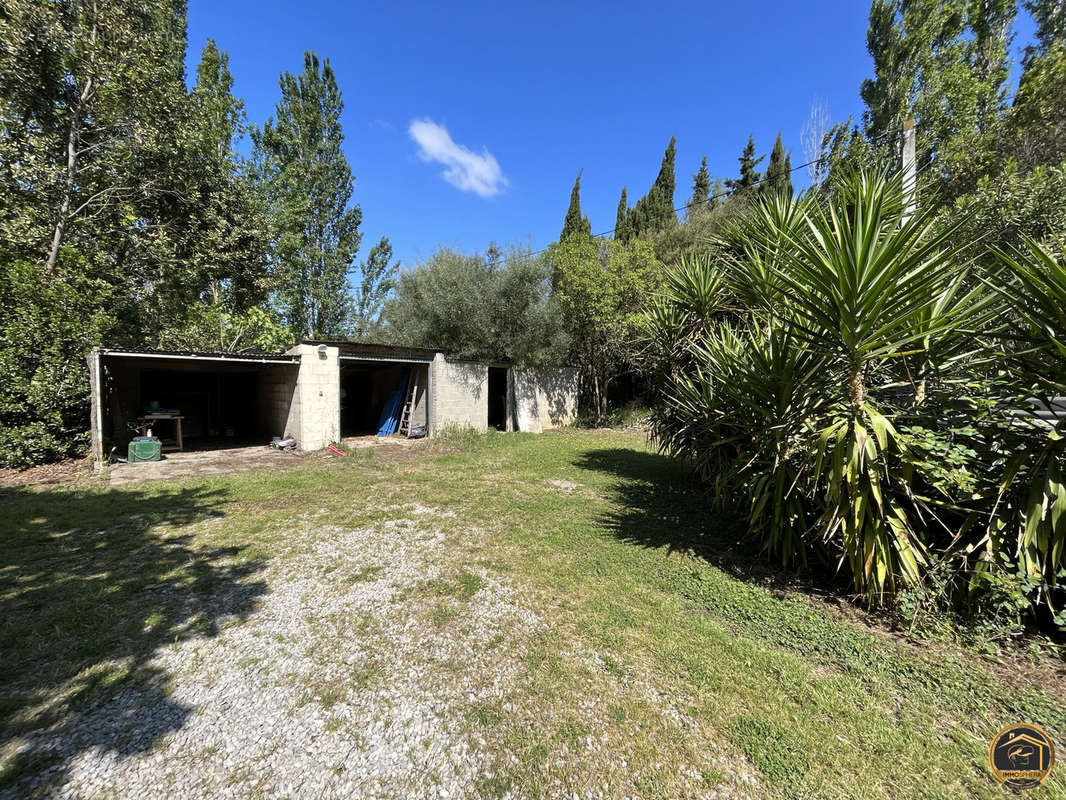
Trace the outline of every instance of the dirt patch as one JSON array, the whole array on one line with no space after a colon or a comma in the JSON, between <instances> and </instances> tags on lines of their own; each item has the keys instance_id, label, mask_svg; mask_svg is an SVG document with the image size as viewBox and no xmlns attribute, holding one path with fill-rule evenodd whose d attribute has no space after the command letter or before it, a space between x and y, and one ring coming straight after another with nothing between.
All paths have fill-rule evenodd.
<instances>
[{"instance_id":1,"label":"dirt patch","mask_svg":"<svg viewBox=\"0 0 1066 800\"><path fill-rule=\"evenodd\" d=\"M366 436L345 438L342 444L353 452L356 456L368 450L372 453L372 458L383 463L407 463L425 460L447 452L452 452L458 449L439 440L427 438L413 439L397 436L383 437Z\"/></svg>"},{"instance_id":2,"label":"dirt patch","mask_svg":"<svg viewBox=\"0 0 1066 800\"><path fill-rule=\"evenodd\" d=\"M546 483L551 487L569 494L580 486L575 482L567 480L560 480L550 480Z\"/></svg>"},{"instance_id":3,"label":"dirt patch","mask_svg":"<svg viewBox=\"0 0 1066 800\"><path fill-rule=\"evenodd\" d=\"M38 466L23 470L7 469L0 469L0 488L17 488L38 485L49 485L72 484L95 479L89 459L68 459L63 461Z\"/></svg>"},{"instance_id":4,"label":"dirt patch","mask_svg":"<svg viewBox=\"0 0 1066 800\"><path fill-rule=\"evenodd\" d=\"M348 456L339 456L326 449L311 452L299 451L282 451L266 446L257 446L206 451L166 453L162 461L130 464L121 462L110 468L110 486L119 486L148 481L190 477L209 477L244 472L285 469L312 461L332 461L340 464L347 460L370 457L383 463L409 463L423 461L445 452L447 446L427 439L409 440L402 438L355 437L343 440L342 444L349 450Z\"/></svg>"}]
</instances>

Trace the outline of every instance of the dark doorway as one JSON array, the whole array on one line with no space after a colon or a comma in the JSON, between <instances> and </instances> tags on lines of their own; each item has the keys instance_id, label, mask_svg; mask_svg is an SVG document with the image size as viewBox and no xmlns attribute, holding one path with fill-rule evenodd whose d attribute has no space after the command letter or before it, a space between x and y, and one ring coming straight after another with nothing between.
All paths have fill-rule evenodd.
<instances>
[{"instance_id":1,"label":"dark doorway","mask_svg":"<svg viewBox=\"0 0 1066 800\"><path fill-rule=\"evenodd\" d=\"M99 400L100 442L105 454L110 448L121 454L133 436L141 435L147 427L162 440L165 448L177 445L177 416L181 417L182 444L184 450L211 450L270 443L271 437L288 433L297 386L299 365L287 356L246 359L237 355L230 357L181 354L122 354L101 354Z\"/></svg>"},{"instance_id":2,"label":"dark doorway","mask_svg":"<svg viewBox=\"0 0 1066 800\"><path fill-rule=\"evenodd\" d=\"M490 367L488 373L488 428L503 431L507 431L507 381L508 367Z\"/></svg>"}]
</instances>

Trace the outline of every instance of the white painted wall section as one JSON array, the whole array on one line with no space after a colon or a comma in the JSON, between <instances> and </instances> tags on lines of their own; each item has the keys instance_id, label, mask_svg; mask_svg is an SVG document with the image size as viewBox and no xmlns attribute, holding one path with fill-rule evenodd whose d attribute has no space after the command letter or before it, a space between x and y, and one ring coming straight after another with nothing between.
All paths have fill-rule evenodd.
<instances>
[{"instance_id":1,"label":"white painted wall section","mask_svg":"<svg viewBox=\"0 0 1066 800\"><path fill-rule=\"evenodd\" d=\"M578 372L577 368L565 368L511 369L512 377L514 411L518 430L537 433L570 424L577 416Z\"/></svg>"},{"instance_id":2,"label":"white painted wall section","mask_svg":"<svg viewBox=\"0 0 1066 800\"><path fill-rule=\"evenodd\" d=\"M340 439L340 372L339 349L334 346L302 344L289 349L288 353L300 356L298 384L294 405L298 405L298 410L289 417L299 420L299 431L290 430L296 436L299 448L310 451L321 449Z\"/></svg>"}]
</instances>

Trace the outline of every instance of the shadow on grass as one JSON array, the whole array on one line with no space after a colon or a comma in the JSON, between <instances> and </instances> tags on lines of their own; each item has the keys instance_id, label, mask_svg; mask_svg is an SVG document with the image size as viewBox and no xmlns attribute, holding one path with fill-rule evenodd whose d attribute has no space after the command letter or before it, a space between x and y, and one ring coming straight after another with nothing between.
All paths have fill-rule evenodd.
<instances>
[{"instance_id":1,"label":"shadow on grass","mask_svg":"<svg viewBox=\"0 0 1066 800\"><path fill-rule=\"evenodd\" d=\"M756 544L744 540L745 524L712 505L706 488L697 481L682 462L655 453L619 448L589 451L573 463L576 467L617 477L611 488L616 506L600 518L600 524L619 540L644 547L691 553L716 569L670 571L671 587L739 634L839 669L858 685L865 682L911 695L928 704L954 705L977 717L999 708L1002 718L1036 719L1056 730L1066 730L1066 709L1055 694L1047 693L1039 683L1020 680L1009 691L962 650L916 646L873 625L868 628L857 624L851 613L842 618L828 613L830 604L847 608L847 599L831 575L783 570L763 559ZM797 595L829 601L823 605L808 602Z\"/></svg>"},{"instance_id":2,"label":"shadow on grass","mask_svg":"<svg viewBox=\"0 0 1066 800\"><path fill-rule=\"evenodd\" d=\"M227 620L238 620L253 611L266 584L253 578L264 566L241 546L205 548L184 527L223 516L224 493L210 489L156 487L116 492L65 490L0 492L0 758L0 796L48 795L68 778L71 758L90 749L120 759L149 749L162 737L180 727L193 710L168 698L168 673L151 662L166 646L189 638L215 636Z\"/></svg>"},{"instance_id":3,"label":"shadow on grass","mask_svg":"<svg viewBox=\"0 0 1066 800\"><path fill-rule=\"evenodd\" d=\"M794 575L775 569L761 557L758 546L744 540L745 522L712 502L708 488L697 480L683 462L662 454L622 448L590 450L573 463L576 467L612 475L620 479L610 487L621 508L607 513L601 520L601 525L620 540L645 547L690 553L739 578L775 585L793 585Z\"/></svg>"}]
</instances>

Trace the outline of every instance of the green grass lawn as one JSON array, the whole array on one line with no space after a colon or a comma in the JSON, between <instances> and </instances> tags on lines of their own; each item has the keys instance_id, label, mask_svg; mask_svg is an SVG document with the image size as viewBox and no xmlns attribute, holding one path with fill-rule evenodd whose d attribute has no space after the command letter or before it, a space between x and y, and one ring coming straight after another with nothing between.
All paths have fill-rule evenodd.
<instances>
[{"instance_id":1,"label":"green grass lawn","mask_svg":"<svg viewBox=\"0 0 1066 800\"><path fill-rule=\"evenodd\" d=\"M462 722L484 750L485 778L469 788L471 796L536 796L594 789L604 796L674 797L707 794L719 783L765 797L856 798L1003 797L985 764L989 739L1003 726L1020 720L1040 723L1065 747L1066 705L1050 664L1009 679L1009 672L959 648L913 644L867 627L822 601L783 591L734 568L736 527L715 512L681 466L649 449L641 434L564 431L539 436L515 434L466 439L457 449L433 444L394 464L366 455L308 463L288 471L105 489L19 490L0 495L0 745L45 727L62 732L79 711L135 683L167 695L168 677L148 665L157 649L239 625L271 589L264 568L301 550L293 526L367 526L383 518L382 504L413 504L450 511L435 520L452 550L448 576L423 586L426 619L443 630L462 623L463 603L491 579L510 583L541 626L520 648L522 673L504 698L469 709ZM46 753L30 752L0 763L0 789L57 764ZM1060 765L1033 797L1066 797L1066 765ZM373 570L352 575L352 582L374 580ZM174 729L194 709L175 710Z\"/></svg>"}]
</instances>

